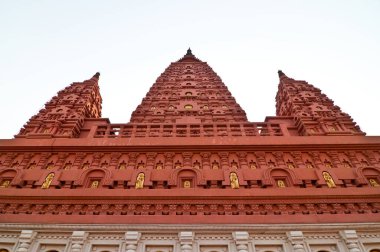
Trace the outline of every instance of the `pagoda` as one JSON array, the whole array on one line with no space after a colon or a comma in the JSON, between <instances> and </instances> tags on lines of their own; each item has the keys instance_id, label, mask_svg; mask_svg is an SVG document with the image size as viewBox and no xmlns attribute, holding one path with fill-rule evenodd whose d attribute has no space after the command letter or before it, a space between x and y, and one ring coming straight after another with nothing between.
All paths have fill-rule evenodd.
<instances>
[{"instance_id":1,"label":"pagoda","mask_svg":"<svg viewBox=\"0 0 380 252\"><path fill-rule=\"evenodd\" d=\"M88 80L73 83L57 93L45 106L24 125L13 139L0 140L0 252L230 252L282 252L286 251L307 252L345 251L354 252L380 252L380 137L366 135L347 113L343 111L319 89L304 81L292 79L279 70L279 83L276 98L276 116L267 116L263 122L249 122L244 111L236 101L222 80L207 63L197 58L190 49L183 57L173 63L160 75L132 114L129 123L114 124L101 116L102 104L98 73Z\"/></svg>"}]
</instances>

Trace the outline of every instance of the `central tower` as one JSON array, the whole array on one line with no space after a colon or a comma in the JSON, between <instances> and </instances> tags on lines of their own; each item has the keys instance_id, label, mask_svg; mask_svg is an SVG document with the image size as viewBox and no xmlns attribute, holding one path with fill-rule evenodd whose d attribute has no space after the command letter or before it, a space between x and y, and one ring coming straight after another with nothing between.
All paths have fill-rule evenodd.
<instances>
[{"instance_id":1,"label":"central tower","mask_svg":"<svg viewBox=\"0 0 380 252\"><path fill-rule=\"evenodd\" d=\"M158 78L142 102L133 113L131 119L131 123L175 123L191 123L193 124L223 122L248 122L244 111L236 102L220 78L207 63L200 60L193 55L189 48L185 56L176 62L171 64Z\"/></svg>"}]
</instances>

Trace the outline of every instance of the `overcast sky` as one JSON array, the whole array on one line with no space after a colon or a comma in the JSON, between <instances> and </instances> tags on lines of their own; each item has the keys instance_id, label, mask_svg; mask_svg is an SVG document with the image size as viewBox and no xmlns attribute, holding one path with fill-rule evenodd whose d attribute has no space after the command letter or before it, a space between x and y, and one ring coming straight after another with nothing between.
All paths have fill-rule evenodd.
<instances>
[{"instance_id":1,"label":"overcast sky","mask_svg":"<svg viewBox=\"0 0 380 252\"><path fill-rule=\"evenodd\" d=\"M140 102L156 79L170 63L182 57L190 46L196 56L210 65L219 75L247 114L250 121L264 121L265 116L275 116L275 98L278 82L277 70L281 69L290 77L307 81L320 89L357 122L368 135L380 135L379 117L380 97L380 0L363 0L273 1L223 1L219 0L179 1L84 1L0 0L0 138L12 138L32 115L36 114L51 97L70 83L85 80L100 72L100 86L103 103L102 117L109 117L112 123L128 123L131 113Z\"/></svg>"}]
</instances>

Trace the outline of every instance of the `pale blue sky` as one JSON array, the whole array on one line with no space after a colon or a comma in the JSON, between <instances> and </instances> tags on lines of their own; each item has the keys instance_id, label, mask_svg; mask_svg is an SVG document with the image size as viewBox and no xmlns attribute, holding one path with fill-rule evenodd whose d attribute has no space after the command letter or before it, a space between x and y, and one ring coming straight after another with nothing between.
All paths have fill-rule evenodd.
<instances>
[{"instance_id":1,"label":"pale blue sky","mask_svg":"<svg viewBox=\"0 0 380 252\"><path fill-rule=\"evenodd\" d=\"M103 99L103 117L108 117L114 123L128 123L131 114L159 75L172 62L183 56L190 45L196 57L207 62L221 77L238 102L245 110L250 121L263 121L266 116L275 115L275 97L278 83L277 70L282 69L289 77L305 80L319 88L331 98L346 112L370 135L380 135L378 111L380 107L379 91L380 45L380 0L304 1L220 1L84 1L0 0L0 138L12 138L29 118L38 112L48 100L60 90L71 83L88 79L97 71L101 72L100 86Z\"/></svg>"}]
</instances>

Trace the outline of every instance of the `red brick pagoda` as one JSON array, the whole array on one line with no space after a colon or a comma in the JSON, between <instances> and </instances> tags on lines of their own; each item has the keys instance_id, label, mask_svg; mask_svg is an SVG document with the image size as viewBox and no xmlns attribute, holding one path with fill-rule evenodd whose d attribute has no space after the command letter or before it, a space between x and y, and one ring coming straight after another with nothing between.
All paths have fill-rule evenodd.
<instances>
[{"instance_id":1,"label":"red brick pagoda","mask_svg":"<svg viewBox=\"0 0 380 252\"><path fill-rule=\"evenodd\" d=\"M318 89L304 81L293 80L279 70L279 87L276 99L276 116L267 117L264 122L249 122L244 111L235 100L220 78L207 63L196 58L189 49L184 57L170 65L158 78L126 124L113 124L106 118L101 118L101 97L98 84L100 73L83 82L76 82L57 93L37 115L33 116L13 139L0 141L0 252L14 251L19 252L107 252L167 252L180 251L187 252L236 251L240 252L283 251L351 251L380 251L380 137L365 135L354 121Z\"/></svg>"}]
</instances>

